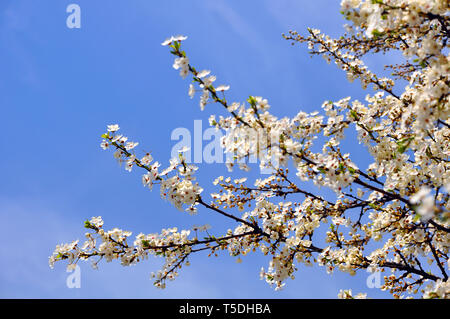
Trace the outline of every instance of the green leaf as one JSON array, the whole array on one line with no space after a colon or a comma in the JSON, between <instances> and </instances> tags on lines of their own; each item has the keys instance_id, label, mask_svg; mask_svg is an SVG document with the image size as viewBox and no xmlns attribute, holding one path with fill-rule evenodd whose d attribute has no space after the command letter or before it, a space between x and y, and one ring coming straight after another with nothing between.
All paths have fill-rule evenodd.
<instances>
[{"instance_id":1,"label":"green leaf","mask_svg":"<svg viewBox=\"0 0 450 319\"><path fill-rule=\"evenodd\" d=\"M380 37L385 33L379 31L375 29L372 31L372 34L375 38Z\"/></svg>"},{"instance_id":2,"label":"green leaf","mask_svg":"<svg viewBox=\"0 0 450 319\"><path fill-rule=\"evenodd\" d=\"M256 100L253 96L249 96L249 98L247 100L248 103L253 106L254 105L256 105Z\"/></svg>"},{"instance_id":3,"label":"green leaf","mask_svg":"<svg viewBox=\"0 0 450 319\"><path fill-rule=\"evenodd\" d=\"M400 153L404 153L406 151L407 147L406 145L400 145L397 149L398 152Z\"/></svg>"},{"instance_id":4,"label":"green leaf","mask_svg":"<svg viewBox=\"0 0 450 319\"><path fill-rule=\"evenodd\" d=\"M404 153L406 151L410 144L413 139L414 141L414 137L410 137L401 140L397 142L398 148L397 146L397 151L400 153Z\"/></svg>"}]
</instances>

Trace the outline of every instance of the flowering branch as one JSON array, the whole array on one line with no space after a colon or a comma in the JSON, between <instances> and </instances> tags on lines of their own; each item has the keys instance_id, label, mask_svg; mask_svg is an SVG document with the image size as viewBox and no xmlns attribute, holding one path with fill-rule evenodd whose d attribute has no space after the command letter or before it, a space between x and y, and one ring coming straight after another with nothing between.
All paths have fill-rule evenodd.
<instances>
[{"instance_id":1,"label":"flowering branch","mask_svg":"<svg viewBox=\"0 0 450 319\"><path fill-rule=\"evenodd\" d=\"M220 237L208 236L201 240L186 230L163 229L161 234L137 235L133 245L126 243L131 233L116 229L104 232L101 218L94 218L85 225L94 232L86 234L87 240L81 248L75 242L58 246L50 259L51 265L60 260L67 260L70 268L80 260L98 257L105 260L120 259L124 266L146 259L149 254L165 257L164 268L154 275L156 286L163 288L167 279L172 280L177 276L179 268L189 264L189 255L196 252L208 251L210 256L225 249L240 262L241 257L257 250L271 257L268 268L261 268L260 277L277 290L282 288L288 278L294 279L298 264L324 266L329 274L336 269L353 275L364 268L378 274L390 271L380 288L389 291L397 298L420 293L426 298L449 298L450 284L448 280L450 238L450 151L449 88L450 60L447 53L449 29L448 7L442 1L402 0L343 0L341 4L344 17L353 23L342 38L333 39L316 29L308 29L309 35L303 36L292 30L285 38L295 43L307 43L312 55L322 55L328 63L332 61L346 73L349 81L360 80L363 90L371 86L374 91L361 102L347 97L335 102L327 101L322 104L323 114L300 112L292 118L277 118L269 112L270 106L266 99L252 95L244 102L228 102L225 97L228 85L215 86L216 77L208 70L197 71L181 47L184 36L172 37L163 42L175 58L173 65L183 78L193 76L188 93L191 98L200 90L200 107L203 111L210 102L218 103L228 111L226 116L211 115L209 121L212 126L225 132L221 142L225 152L234 159L225 163L230 171L236 166L245 171L251 168L246 162L252 157L258 159L260 168L270 169L271 173L249 184L246 178L217 177L213 182L219 189L208 203L202 187L195 182L196 167L186 161L183 150L163 171L149 153L138 159L134 151L138 144L117 133L119 125L109 125L101 144L103 149L114 148L114 157L130 172L135 166L144 169L143 185L149 188L159 184L161 196L179 209L195 215L199 206L236 222L236 227ZM401 89L392 78L380 77L368 69L362 60L367 53L400 51L407 60L402 64L390 65L396 79L404 80L408 85ZM366 169L359 168L349 153L343 153L340 145L348 128L356 129L358 141L373 159ZM301 184L310 180L318 187L325 187L335 191L336 199L326 199ZM366 295L345 290L339 293L340 298L360 298ZM318 246L317 230L320 226L329 228ZM374 249L374 242L381 242L380 248ZM194 231L206 231L206 226ZM314 148L320 142L321 150Z\"/></svg>"}]
</instances>

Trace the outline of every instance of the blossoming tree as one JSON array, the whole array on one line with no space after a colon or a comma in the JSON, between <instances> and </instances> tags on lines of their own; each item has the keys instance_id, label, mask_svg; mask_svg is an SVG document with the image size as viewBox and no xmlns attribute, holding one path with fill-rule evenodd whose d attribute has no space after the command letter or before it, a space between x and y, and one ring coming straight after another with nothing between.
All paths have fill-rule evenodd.
<instances>
[{"instance_id":1,"label":"blossoming tree","mask_svg":"<svg viewBox=\"0 0 450 319\"><path fill-rule=\"evenodd\" d=\"M80 260L92 260L95 267L101 258L110 261L117 259L125 266L140 262L154 254L166 259L163 268L153 276L157 287L164 288L167 280L173 280L192 254L202 251L228 251L232 256L245 255L258 250L271 257L269 266L261 269L260 276L276 289L282 288L288 278L293 278L298 264L318 264L331 272L337 270L353 274L361 270L385 273L382 288L397 297L414 296L420 292L425 298L446 298L450 297L449 266L449 224L450 160L449 81L450 61L448 56L449 22L449 6L447 0L343 0L341 13L351 23L342 37L333 39L311 28L305 36L293 31L283 36L293 43L306 43L312 55L320 55L346 72L349 81L359 80L363 88L374 89L362 102L348 97L335 102L327 101L322 105L324 114L299 112L294 118L277 118L270 113L267 99L252 96L244 103L228 102L223 92L230 86L214 86L215 78L209 70L196 70L181 47L184 36L171 37L162 43L176 57L173 67L179 71L182 78L193 77L188 91L191 98L200 90L200 106L202 111L207 104L216 104L228 111L228 116L210 116L209 121L212 126L225 132L221 142L226 152L233 155L227 166L231 170L235 165L244 170L249 169L245 163L251 156L258 158L260 167L271 168L271 173L249 184L246 178L233 180L220 176L214 182L219 192L205 196L202 187L195 182L195 167L186 161L182 151L163 170L149 153L138 159L135 150L139 144L118 133L119 125L109 125L101 143L102 149L113 149L115 158L125 165L126 170L139 169L143 170L142 183L148 187L159 186L162 198L169 200L179 210L195 214L199 210L209 210L236 222L236 227L223 234L199 239L198 235L206 226L192 230L164 229L158 234L140 234L131 240L131 233L120 229L104 230L102 217L95 217L84 223L88 231L84 245L74 242L57 246L49 261L51 266L57 261L66 260L71 268ZM380 77L368 69L362 60L365 55L400 50L405 60L401 63L387 66L393 78ZM342 153L340 145L346 130L356 129L359 142L373 160L365 171L353 161L351 154ZM333 200L302 189L302 182L309 180L318 186L332 189L337 194ZM319 245L314 235L319 227L325 224L327 229ZM365 297L344 289L338 296L344 298ZM321 148L317 151L312 150L319 140Z\"/></svg>"}]
</instances>

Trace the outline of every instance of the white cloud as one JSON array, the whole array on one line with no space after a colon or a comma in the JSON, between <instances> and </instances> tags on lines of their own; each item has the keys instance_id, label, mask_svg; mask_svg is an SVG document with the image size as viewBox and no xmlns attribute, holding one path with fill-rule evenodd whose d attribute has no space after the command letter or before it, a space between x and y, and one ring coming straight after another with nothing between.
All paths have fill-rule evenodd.
<instances>
[{"instance_id":1,"label":"white cloud","mask_svg":"<svg viewBox=\"0 0 450 319\"><path fill-rule=\"evenodd\" d=\"M223 20L227 22L234 32L243 39L254 48L260 48L263 44L265 42L262 34L259 32L230 6L226 1L220 0L213 1L205 1L205 7L212 12L221 16Z\"/></svg>"}]
</instances>

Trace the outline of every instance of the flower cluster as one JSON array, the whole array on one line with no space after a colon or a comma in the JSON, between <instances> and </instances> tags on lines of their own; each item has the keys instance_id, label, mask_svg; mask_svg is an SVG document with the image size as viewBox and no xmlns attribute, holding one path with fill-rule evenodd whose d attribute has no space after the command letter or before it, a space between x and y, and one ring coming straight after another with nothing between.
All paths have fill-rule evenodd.
<instances>
[{"instance_id":1,"label":"flower cluster","mask_svg":"<svg viewBox=\"0 0 450 319\"><path fill-rule=\"evenodd\" d=\"M193 165L188 164L183 154L186 150L181 151L178 158L174 158L170 160L170 166L159 172L160 162L153 162L153 158L150 153L147 153L139 159L134 152L135 147L139 144L136 142L129 142L127 137L116 133L120 128L116 123L114 125L108 125L108 131L102 135L101 148L106 149L111 146L116 149L113 156L121 163L125 163L125 169L131 173L134 166L145 169L146 173L142 175L142 184L152 190L154 184L160 184L160 189L161 197L168 199L177 209L182 210L184 205L188 205L187 211L191 213L195 213L198 196L200 195L203 190L195 181L194 172L198 169Z\"/></svg>"},{"instance_id":2,"label":"flower cluster","mask_svg":"<svg viewBox=\"0 0 450 319\"><path fill-rule=\"evenodd\" d=\"M368 294L360 293L356 295L354 297L351 289L349 290L340 290L339 295L338 293L338 298L341 299L366 299L367 295Z\"/></svg>"}]
</instances>

